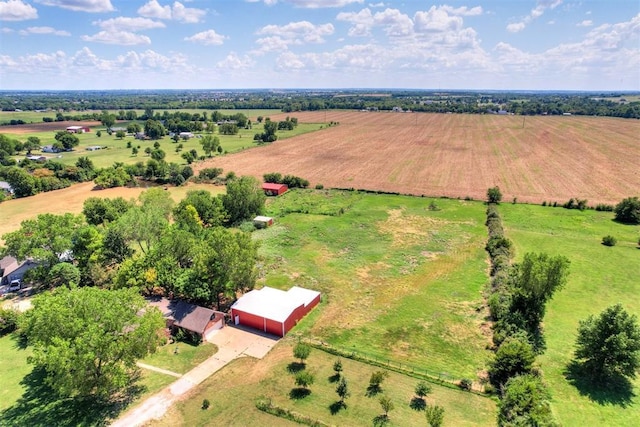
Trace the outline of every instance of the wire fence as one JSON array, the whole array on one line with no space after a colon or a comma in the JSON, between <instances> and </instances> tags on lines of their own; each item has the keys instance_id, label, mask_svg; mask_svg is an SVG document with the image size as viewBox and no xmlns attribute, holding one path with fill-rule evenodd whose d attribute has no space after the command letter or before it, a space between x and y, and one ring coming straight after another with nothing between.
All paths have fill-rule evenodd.
<instances>
[{"instance_id":1,"label":"wire fence","mask_svg":"<svg viewBox=\"0 0 640 427\"><path fill-rule=\"evenodd\" d=\"M303 337L297 337L300 341L305 343L316 349L338 356L354 360L374 366L385 368L406 375L425 380L455 389L462 390L482 396L489 397L484 383L463 378L458 378L443 372L438 372L387 358L379 357L360 352L350 349L343 349L339 348L320 340Z\"/></svg>"}]
</instances>

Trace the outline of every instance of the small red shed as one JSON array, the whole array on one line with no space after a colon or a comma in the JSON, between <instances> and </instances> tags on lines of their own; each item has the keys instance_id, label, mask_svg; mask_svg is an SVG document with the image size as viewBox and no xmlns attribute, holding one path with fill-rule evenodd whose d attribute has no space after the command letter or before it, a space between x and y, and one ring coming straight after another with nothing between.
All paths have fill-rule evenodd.
<instances>
[{"instance_id":1,"label":"small red shed","mask_svg":"<svg viewBox=\"0 0 640 427\"><path fill-rule=\"evenodd\" d=\"M259 290L252 290L238 299L231 308L231 315L235 325L242 325L257 329L270 334L282 337L292 328L310 311L320 302L320 292L294 286L287 291L266 287Z\"/></svg>"},{"instance_id":2,"label":"small red shed","mask_svg":"<svg viewBox=\"0 0 640 427\"><path fill-rule=\"evenodd\" d=\"M280 195L284 193L288 190L288 186L286 184L270 183L265 183L261 186L263 190L267 196L276 196Z\"/></svg>"}]
</instances>

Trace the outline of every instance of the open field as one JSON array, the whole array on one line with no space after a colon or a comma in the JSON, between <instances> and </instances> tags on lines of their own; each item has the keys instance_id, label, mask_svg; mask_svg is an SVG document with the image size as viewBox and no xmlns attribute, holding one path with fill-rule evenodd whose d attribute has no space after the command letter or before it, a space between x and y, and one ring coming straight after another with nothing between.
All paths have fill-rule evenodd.
<instances>
[{"instance_id":1,"label":"open field","mask_svg":"<svg viewBox=\"0 0 640 427\"><path fill-rule=\"evenodd\" d=\"M621 389L616 392L600 392L572 385L566 368L572 359L578 322L592 315L597 315L608 306L621 302L628 312L640 317L640 251L636 245L640 236L640 227L619 224L613 221L613 213L571 210L539 206L502 204L499 208L502 215L506 234L515 244L517 261L527 252L546 252L551 255L564 255L571 261L568 283L548 304L544 323L547 351L538 359L553 396L552 405L558 421L565 426L589 426L596 425L637 426L640 419L640 377L633 384L633 390L628 393ZM606 247L600 243L604 235L613 235L619 242L615 247Z\"/></svg>"},{"instance_id":2,"label":"open field","mask_svg":"<svg viewBox=\"0 0 640 427\"><path fill-rule=\"evenodd\" d=\"M316 133L307 134L253 150L210 160L196 167L216 166L239 173L259 176L270 171L296 175L330 187L349 187L439 196L485 198L487 188L499 185L507 201L516 196L520 201L539 202L546 200L564 202L573 197L588 199L589 204L614 203L640 191L640 171L637 160L640 156L640 120L577 116L565 117L538 116L528 117L517 116L323 111L294 113L300 122L327 123L334 120L341 124ZM285 118L283 114L271 118L276 120Z\"/></svg>"},{"instance_id":3,"label":"open field","mask_svg":"<svg viewBox=\"0 0 640 427\"><path fill-rule=\"evenodd\" d=\"M96 167L107 167L116 162L121 162L127 164L133 164L140 161L145 162L150 157L144 152L147 147L153 149L155 140L137 140L131 135L127 136L122 139L116 138L115 133L108 135L105 128L98 122L55 122L1 127L0 132L12 138L24 141L29 136L39 137L42 146L53 144L55 140L55 133L69 126L77 124L92 126L92 131L76 135L81 143L72 151L55 154L41 152L35 149L31 154L40 154L65 164L74 164L81 157L89 157ZM197 137L185 140L179 140L176 144L170 137L166 136L157 141L166 154L165 161L181 164L187 164L181 156L182 153L194 149L201 155L205 154L202 149L201 139ZM253 141L254 134L263 132L263 125L256 123L252 129L240 129L237 135L225 135L215 134L220 140L220 145L226 153L233 153L258 146ZM318 131L323 125L319 123L304 123L289 131L279 130L278 135L279 139L283 140L306 133ZM117 123L114 127L125 127L132 122L122 121ZM139 154L135 157L128 145L139 148ZM101 150L87 151L87 147L102 146ZM24 158L24 152L19 155L13 157L17 160ZM177 151L178 145L182 145L181 151ZM100 129L101 137L96 135ZM143 122L137 122L142 126Z\"/></svg>"},{"instance_id":4,"label":"open field","mask_svg":"<svg viewBox=\"0 0 640 427\"><path fill-rule=\"evenodd\" d=\"M457 379L475 379L484 368L490 352L485 348L491 339L483 332L482 291L487 279L486 268L484 206L478 202L438 199L434 200L440 210L428 210L432 200L426 198L333 191L298 190L287 193L268 204L266 213L276 218L276 226L254 233L261 242L260 252L264 259L264 284L286 290L294 284L319 290L323 293L322 307L303 320L294 332L319 339L344 350L357 352L373 359L388 360L427 370L436 375L444 374Z\"/></svg>"},{"instance_id":5,"label":"open field","mask_svg":"<svg viewBox=\"0 0 640 427\"><path fill-rule=\"evenodd\" d=\"M6 233L19 229L22 221L33 218L39 214L46 213L58 214L69 213L81 213L84 201L90 197L96 197L109 198L122 197L126 199L137 198L142 191L147 189L143 187L129 188L122 187L100 190L93 190L94 186L93 182L76 184L68 188L39 194L31 197L9 200L0 204L0 210L2 214L0 224L0 238ZM205 189L215 194L224 191L224 187L207 184L190 184L180 187L167 187L175 201L181 200L189 190Z\"/></svg>"},{"instance_id":6,"label":"open field","mask_svg":"<svg viewBox=\"0 0 640 427\"><path fill-rule=\"evenodd\" d=\"M163 426L224 425L237 426L257 425L266 426L293 426L299 424L261 412L255 406L256 399L262 396L272 399L274 404L332 425L349 426L370 426L374 417L382 413L377 399L383 394L391 398L396 408L390 412L389 426L413 426L426 425L424 413L412 410L409 405L417 379L391 372L382 385L383 393L374 397L366 397L365 393L371 373L377 369L371 366L347 359L341 359L351 396L346 400L348 407L332 415L330 407L337 399L335 391L336 384L328 380L334 373L331 367L336 357L314 349L306 363L308 370L315 374L315 383L310 386L311 394L301 399L290 399L289 394L294 387L293 376L287 372L287 366L293 361L291 340L282 342L262 360L243 358L236 360L198 386L186 399L170 409L162 420L149 424L154 427ZM460 426L487 426L495 424L495 402L491 399L439 386L433 384L433 391L426 399L428 404L437 404L445 408L445 425ZM211 407L207 410L201 409L203 399L210 399Z\"/></svg>"}]
</instances>

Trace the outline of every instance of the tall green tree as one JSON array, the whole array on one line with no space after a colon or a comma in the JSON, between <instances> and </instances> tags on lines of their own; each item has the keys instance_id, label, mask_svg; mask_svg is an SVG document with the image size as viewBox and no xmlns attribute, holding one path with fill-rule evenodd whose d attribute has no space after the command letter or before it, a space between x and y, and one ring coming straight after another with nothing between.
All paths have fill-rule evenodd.
<instances>
[{"instance_id":1,"label":"tall green tree","mask_svg":"<svg viewBox=\"0 0 640 427\"><path fill-rule=\"evenodd\" d=\"M526 374L531 372L536 355L531 345L522 337L515 336L506 339L500 346L496 352L494 359L490 364L489 371L489 377L492 384L499 389L511 378L517 375Z\"/></svg>"},{"instance_id":2,"label":"tall green tree","mask_svg":"<svg viewBox=\"0 0 640 427\"><path fill-rule=\"evenodd\" d=\"M336 388L336 392L340 398L339 403L340 405L345 406L345 399L349 397L350 393L348 388L348 384L345 378L343 377L342 376Z\"/></svg>"},{"instance_id":3,"label":"tall green tree","mask_svg":"<svg viewBox=\"0 0 640 427\"><path fill-rule=\"evenodd\" d=\"M39 192L38 185L38 180L32 175L24 169L17 167L8 167L3 172L4 178L11 186L13 188L15 197L19 198L26 197L37 194Z\"/></svg>"},{"instance_id":4,"label":"tall green tree","mask_svg":"<svg viewBox=\"0 0 640 427\"><path fill-rule=\"evenodd\" d=\"M531 375L519 375L512 378L505 384L502 397L499 403L498 424L499 427L526 426L553 427L557 425L553 417L550 407L550 395L546 387L538 377Z\"/></svg>"},{"instance_id":5,"label":"tall green tree","mask_svg":"<svg viewBox=\"0 0 640 427\"><path fill-rule=\"evenodd\" d=\"M637 317L628 313L619 303L605 309L598 317L590 316L579 323L575 356L585 369L586 373L594 380L603 384L609 379L617 377L635 378L640 366L640 328Z\"/></svg>"},{"instance_id":6,"label":"tall green tree","mask_svg":"<svg viewBox=\"0 0 640 427\"><path fill-rule=\"evenodd\" d=\"M32 299L33 308L22 317L21 327L33 349L32 363L46 371L45 382L63 396L92 396L108 397L131 384L137 369L136 360L154 352L161 340L160 330L165 326L161 313L148 307L145 300L133 289L113 291L89 287L79 288L71 290L63 287L52 292L38 295Z\"/></svg>"},{"instance_id":7,"label":"tall green tree","mask_svg":"<svg viewBox=\"0 0 640 427\"><path fill-rule=\"evenodd\" d=\"M619 203L615 206L614 210L615 214L615 219L620 222L630 224L640 224L640 199L637 197L630 197L624 199Z\"/></svg>"},{"instance_id":8,"label":"tall green tree","mask_svg":"<svg viewBox=\"0 0 640 427\"><path fill-rule=\"evenodd\" d=\"M311 347L309 345L302 342L298 342L294 347L293 350L293 354L295 358L300 359L300 364L304 364L306 359L309 357L311 351Z\"/></svg>"},{"instance_id":9,"label":"tall green tree","mask_svg":"<svg viewBox=\"0 0 640 427\"><path fill-rule=\"evenodd\" d=\"M71 150L75 147L79 145L79 138L74 134L64 131L58 131L55 136L55 140L62 144L62 147L66 150Z\"/></svg>"},{"instance_id":10,"label":"tall green tree","mask_svg":"<svg viewBox=\"0 0 640 427\"><path fill-rule=\"evenodd\" d=\"M36 218L22 221L20 229L3 235L7 253L21 260L30 258L49 266L57 264L63 256L72 252L74 231L83 225L84 221L82 216L68 213L63 215L45 214L40 214Z\"/></svg>"},{"instance_id":11,"label":"tall green tree","mask_svg":"<svg viewBox=\"0 0 640 427\"><path fill-rule=\"evenodd\" d=\"M444 412L445 412L444 408L438 405L430 405L425 408L425 415L428 423L430 427L441 427L443 423L444 419Z\"/></svg>"},{"instance_id":12,"label":"tall green tree","mask_svg":"<svg viewBox=\"0 0 640 427\"><path fill-rule=\"evenodd\" d=\"M208 134L203 137L200 141L204 152L211 158L212 152L216 151L218 146L220 146L220 142L219 137Z\"/></svg>"},{"instance_id":13,"label":"tall green tree","mask_svg":"<svg viewBox=\"0 0 640 427\"><path fill-rule=\"evenodd\" d=\"M495 186L496 187L489 188L487 191L487 197L488 203L499 203L502 199L502 194L499 187Z\"/></svg>"},{"instance_id":14,"label":"tall green tree","mask_svg":"<svg viewBox=\"0 0 640 427\"><path fill-rule=\"evenodd\" d=\"M211 192L204 190L189 190L187 194L176 206L173 211L174 220L180 215L180 211L184 210L189 205L193 206L196 210L205 227L210 227L222 225L226 219L226 213L221 198L212 196Z\"/></svg>"},{"instance_id":15,"label":"tall green tree","mask_svg":"<svg viewBox=\"0 0 640 427\"><path fill-rule=\"evenodd\" d=\"M243 221L251 219L263 211L266 197L258 180L253 177L247 176L243 176L238 179L234 179L226 183L226 192L222 197L223 205L228 215L227 222L231 224L237 224Z\"/></svg>"}]
</instances>

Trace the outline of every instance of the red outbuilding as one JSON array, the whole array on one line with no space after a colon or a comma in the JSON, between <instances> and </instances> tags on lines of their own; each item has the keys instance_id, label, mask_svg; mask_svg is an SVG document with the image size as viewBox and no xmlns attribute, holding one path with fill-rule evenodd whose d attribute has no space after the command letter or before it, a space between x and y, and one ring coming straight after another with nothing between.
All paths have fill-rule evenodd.
<instances>
[{"instance_id":1,"label":"red outbuilding","mask_svg":"<svg viewBox=\"0 0 640 427\"><path fill-rule=\"evenodd\" d=\"M269 183L265 183L261 186L263 190L267 196L276 196L280 195L284 193L288 190L288 186L285 184Z\"/></svg>"},{"instance_id":2,"label":"red outbuilding","mask_svg":"<svg viewBox=\"0 0 640 427\"><path fill-rule=\"evenodd\" d=\"M242 325L257 329L270 334L282 337L292 328L313 308L320 302L321 293L319 292L294 286L287 291L266 287L248 292L236 301L231 308L231 315L236 325Z\"/></svg>"}]
</instances>

